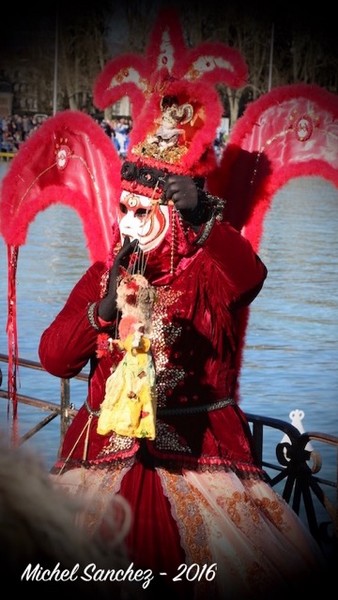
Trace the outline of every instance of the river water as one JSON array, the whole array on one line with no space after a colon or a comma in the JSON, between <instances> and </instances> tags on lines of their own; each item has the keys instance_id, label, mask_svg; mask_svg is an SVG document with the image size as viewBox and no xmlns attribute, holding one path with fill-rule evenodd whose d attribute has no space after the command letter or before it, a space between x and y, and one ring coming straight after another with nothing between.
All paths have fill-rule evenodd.
<instances>
[{"instance_id":1,"label":"river water","mask_svg":"<svg viewBox=\"0 0 338 600\"><path fill-rule=\"evenodd\" d=\"M266 219L262 242L259 253L270 271L262 291L252 304L241 373L241 407L247 412L279 418L291 422L291 412L298 410L305 414L300 424L308 431L318 431L338 435L338 234L338 189L319 177L294 179L275 195L272 208ZM30 227L26 244L20 247L17 277L19 353L23 359L38 360L37 348L41 334L60 309L74 284L89 265L82 225L75 211L61 204L49 208L38 215ZM19 393L59 403L60 381L46 374L22 369L19 373ZM50 466L57 455L59 433L59 420L55 419L28 443L41 453ZM7 354L6 320L7 310L7 256L5 243L0 239L0 352ZM36 416L32 408L19 405L19 426L21 435L36 423ZM71 384L72 400L78 408L84 400L85 383L74 380ZM0 410L1 428L8 429L6 402L1 402ZM335 479L335 462L329 458L329 476ZM6 366L2 365L4 377L3 388L7 385ZM0 177L8 166L0 162Z\"/></svg>"}]
</instances>

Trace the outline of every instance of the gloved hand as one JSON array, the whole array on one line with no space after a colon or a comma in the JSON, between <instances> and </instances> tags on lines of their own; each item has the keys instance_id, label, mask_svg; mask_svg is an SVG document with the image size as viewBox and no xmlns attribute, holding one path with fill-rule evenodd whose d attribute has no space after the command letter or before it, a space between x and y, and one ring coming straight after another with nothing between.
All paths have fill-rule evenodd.
<instances>
[{"instance_id":1,"label":"gloved hand","mask_svg":"<svg viewBox=\"0 0 338 600\"><path fill-rule=\"evenodd\" d=\"M188 210L192 210L196 208L198 201L198 197L197 188L192 178L188 176L170 174L165 184L164 191L166 200L172 200L174 203L176 208L181 211Z\"/></svg>"},{"instance_id":2,"label":"gloved hand","mask_svg":"<svg viewBox=\"0 0 338 600\"><path fill-rule=\"evenodd\" d=\"M210 217L210 209L206 195L202 189L197 187L195 182L190 176L173 175L169 175L164 190L166 200L172 200L177 208L180 212L184 220L189 223L193 230L197 231L200 225L208 221Z\"/></svg>"},{"instance_id":3,"label":"gloved hand","mask_svg":"<svg viewBox=\"0 0 338 600\"><path fill-rule=\"evenodd\" d=\"M134 239L131 243L129 236L126 236L122 247L116 256L116 257L109 274L109 281L107 295L99 302L98 309L98 316L104 320L109 322L114 320L117 311L116 300L116 295L120 272L121 267L127 268L129 262L130 256L135 249L138 243L138 239Z\"/></svg>"}]
</instances>

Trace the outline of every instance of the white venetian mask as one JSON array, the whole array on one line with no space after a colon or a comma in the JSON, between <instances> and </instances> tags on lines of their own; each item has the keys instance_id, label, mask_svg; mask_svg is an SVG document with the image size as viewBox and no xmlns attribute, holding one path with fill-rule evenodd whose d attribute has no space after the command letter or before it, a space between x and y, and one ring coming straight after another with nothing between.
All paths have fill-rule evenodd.
<instances>
[{"instance_id":1,"label":"white venetian mask","mask_svg":"<svg viewBox=\"0 0 338 600\"><path fill-rule=\"evenodd\" d=\"M169 228L169 211L168 206L160 204L149 197L123 190L121 194L118 215L118 220L122 243L127 235L131 241L135 239L139 240L139 247L144 253L157 248L164 238Z\"/></svg>"}]
</instances>

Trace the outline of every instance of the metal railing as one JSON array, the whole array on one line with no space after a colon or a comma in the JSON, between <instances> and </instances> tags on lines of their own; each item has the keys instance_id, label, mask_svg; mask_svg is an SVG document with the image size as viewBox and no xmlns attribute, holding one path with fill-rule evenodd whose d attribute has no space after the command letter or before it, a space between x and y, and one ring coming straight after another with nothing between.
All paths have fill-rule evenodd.
<instances>
[{"instance_id":1,"label":"metal railing","mask_svg":"<svg viewBox=\"0 0 338 600\"><path fill-rule=\"evenodd\" d=\"M252 433L258 461L267 474L268 481L292 507L295 512L305 520L312 534L330 557L336 560L338 552L338 437L320 432L301 432L292 424L282 420L250 413L246 413ZM60 379L60 398L58 402L50 402L17 393L18 403L26 404L48 414L18 440L19 445L24 443L54 419L60 416L60 444L70 422L77 412L71 401L71 385L69 379ZM332 452L330 460L335 466L335 478L319 476L324 465L322 455ZM34 361L19 359L18 366L43 372L44 370L40 363ZM283 438L275 443L274 451L266 442L272 431L283 433ZM2 389L0 381L0 398L8 400L8 391ZM87 373L80 373L76 378L87 382ZM0 362L8 363L8 356L0 353ZM323 452L312 448L312 442L323 448Z\"/></svg>"},{"instance_id":2,"label":"metal railing","mask_svg":"<svg viewBox=\"0 0 338 600\"><path fill-rule=\"evenodd\" d=\"M293 425L282 420L269 417L246 413L247 418L252 427L255 448L261 465L267 473L268 479L272 487L277 487L282 496L292 507L298 515L303 508L310 531L319 543L330 543L330 535L337 545L338 537L338 470L338 437L320 432L306 432L302 433ZM332 450L335 467L335 480L318 475L323 466L322 453L317 449L312 449L312 441ZM263 451L265 434L268 429L275 429L284 433L284 438L275 445L275 456L278 462L271 462L266 459ZM320 521L320 513L324 516L324 520ZM320 506L324 511L318 511Z\"/></svg>"},{"instance_id":3,"label":"metal railing","mask_svg":"<svg viewBox=\"0 0 338 600\"><path fill-rule=\"evenodd\" d=\"M0 161L8 161L15 157L15 152L3 150L1 151L0 152Z\"/></svg>"}]
</instances>

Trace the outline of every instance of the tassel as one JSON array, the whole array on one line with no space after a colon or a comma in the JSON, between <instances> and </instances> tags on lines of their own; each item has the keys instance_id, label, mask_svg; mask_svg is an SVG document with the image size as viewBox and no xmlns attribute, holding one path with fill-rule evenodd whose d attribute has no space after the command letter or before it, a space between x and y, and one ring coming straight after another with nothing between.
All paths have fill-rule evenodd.
<instances>
[{"instance_id":1,"label":"tassel","mask_svg":"<svg viewBox=\"0 0 338 600\"><path fill-rule=\"evenodd\" d=\"M12 409L12 442L15 446L18 440L17 421L17 386L18 364L18 346L16 306L17 302L16 293L16 277L18 258L19 246L7 245L8 261L8 316L6 329L8 340L8 400L7 415L10 416L10 409Z\"/></svg>"}]
</instances>

